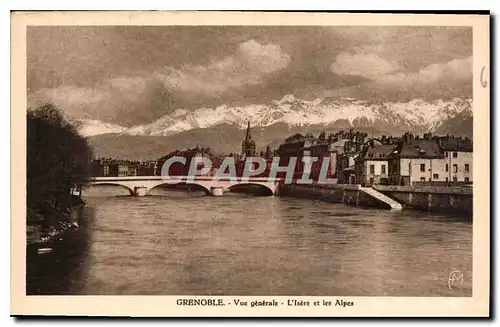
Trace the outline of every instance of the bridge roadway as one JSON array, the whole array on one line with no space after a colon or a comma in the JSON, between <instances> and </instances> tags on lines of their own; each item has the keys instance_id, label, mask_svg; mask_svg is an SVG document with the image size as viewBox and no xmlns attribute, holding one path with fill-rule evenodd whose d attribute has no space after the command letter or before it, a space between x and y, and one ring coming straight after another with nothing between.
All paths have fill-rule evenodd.
<instances>
[{"instance_id":1,"label":"bridge roadway","mask_svg":"<svg viewBox=\"0 0 500 327\"><path fill-rule=\"evenodd\" d=\"M102 185L116 185L128 188L131 194L138 196L142 196L146 195L154 188L161 185L190 184L194 184L203 187L207 193L214 195L221 195L235 185L259 185L269 189L272 194L277 194L279 183L283 180L280 178L256 177L243 178L239 177L235 178L225 177L199 176L195 176L190 179L186 176L132 176L116 177L93 177L90 183L91 186Z\"/></svg>"}]
</instances>

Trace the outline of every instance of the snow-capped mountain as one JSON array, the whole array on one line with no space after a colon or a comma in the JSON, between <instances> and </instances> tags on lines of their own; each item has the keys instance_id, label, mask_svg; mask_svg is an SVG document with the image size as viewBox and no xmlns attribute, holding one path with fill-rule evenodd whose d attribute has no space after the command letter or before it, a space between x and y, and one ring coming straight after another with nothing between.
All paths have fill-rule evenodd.
<instances>
[{"instance_id":1,"label":"snow-capped mountain","mask_svg":"<svg viewBox=\"0 0 500 327\"><path fill-rule=\"evenodd\" d=\"M125 127L110 123L104 122L98 120L84 119L80 119L72 122L76 123L75 124L80 134L85 137L103 134L111 134L109 133L119 134L124 132L128 129Z\"/></svg>"},{"instance_id":2,"label":"snow-capped mountain","mask_svg":"<svg viewBox=\"0 0 500 327\"><path fill-rule=\"evenodd\" d=\"M416 100L406 103L376 103L346 98L342 99L330 98L307 101L301 100L289 95L280 100L264 105L258 105L237 107L225 106L214 108L205 108L192 111L180 109L151 123L126 129L120 126L93 121L82 122L82 126L90 122L90 126L80 128L86 135L95 134L88 138L97 155L124 158L156 158L177 149L190 148L198 145L207 146L220 153L228 153L240 151L241 141L244 136L247 122L251 122L253 135L258 149L263 150L269 145L274 149L288 137L296 133L310 133L317 135L324 131L328 133L351 128L365 132L376 137L383 135L399 135L408 131L420 134L429 131L439 135L450 134L473 137L471 100L467 99L438 100L431 102Z\"/></svg>"},{"instance_id":3,"label":"snow-capped mountain","mask_svg":"<svg viewBox=\"0 0 500 327\"><path fill-rule=\"evenodd\" d=\"M398 131L434 131L448 121L465 112L472 114L471 99L462 99L456 98L449 101L438 100L430 102L418 99L406 103L396 102L372 102L348 98L328 98L309 101L298 99L291 95L286 95L282 99L263 105L233 106L224 105L216 108L202 108L195 110L178 109L171 114L164 116L150 124L135 126L129 129L116 125L94 121L85 121L83 130L86 135L94 135L106 133L122 133L130 135L151 136L165 136L196 129L204 129L223 124L232 125L240 129L245 129L249 120L253 127L266 127L279 123L292 127L323 125L333 128L369 128L374 127L379 130L391 132Z\"/></svg>"},{"instance_id":4,"label":"snow-capped mountain","mask_svg":"<svg viewBox=\"0 0 500 327\"><path fill-rule=\"evenodd\" d=\"M455 99L446 102L441 100L426 102L422 100L416 100L406 103L374 103L352 99L337 99L327 98L322 100L306 101L297 99L292 95L287 95L278 101L274 101L267 105L255 105L236 107L226 105L214 108L202 108L194 111L190 111L182 109L176 110L173 114L165 116L150 124L134 127L125 132L131 135L148 135L152 136L167 135L199 128L207 128L225 123L237 126L242 129L246 127L248 120L255 127L264 127L279 123L283 123L289 126L320 125L329 125L344 122L353 127L376 127L390 130L394 127L411 130L417 129L433 131L446 120L453 118L464 110L471 111L471 99Z\"/></svg>"}]
</instances>

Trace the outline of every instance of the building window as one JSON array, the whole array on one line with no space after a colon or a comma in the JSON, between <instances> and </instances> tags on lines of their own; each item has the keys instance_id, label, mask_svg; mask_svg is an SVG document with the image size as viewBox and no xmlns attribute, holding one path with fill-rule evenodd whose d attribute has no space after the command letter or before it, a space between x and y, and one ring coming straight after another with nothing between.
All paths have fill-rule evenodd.
<instances>
[{"instance_id":1,"label":"building window","mask_svg":"<svg viewBox=\"0 0 500 327\"><path fill-rule=\"evenodd\" d=\"M369 181L369 182L371 186L374 182L374 178L370 178Z\"/></svg>"},{"instance_id":2,"label":"building window","mask_svg":"<svg viewBox=\"0 0 500 327\"><path fill-rule=\"evenodd\" d=\"M381 174L386 174L386 165L382 165L381 168Z\"/></svg>"},{"instance_id":3,"label":"building window","mask_svg":"<svg viewBox=\"0 0 500 327\"><path fill-rule=\"evenodd\" d=\"M425 177L422 177L421 176L420 181L425 182Z\"/></svg>"},{"instance_id":4,"label":"building window","mask_svg":"<svg viewBox=\"0 0 500 327\"><path fill-rule=\"evenodd\" d=\"M458 172L458 165L457 164L453 164L453 172L456 173Z\"/></svg>"},{"instance_id":5,"label":"building window","mask_svg":"<svg viewBox=\"0 0 500 327\"><path fill-rule=\"evenodd\" d=\"M375 170L374 172L375 169L373 168L375 168L374 165L370 165L370 173L373 174L374 174Z\"/></svg>"},{"instance_id":6,"label":"building window","mask_svg":"<svg viewBox=\"0 0 500 327\"><path fill-rule=\"evenodd\" d=\"M469 182L469 177L465 177L464 180L465 182Z\"/></svg>"},{"instance_id":7,"label":"building window","mask_svg":"<svg viewBox=\"0 0 500 327\"><path fill-rule=\"evenodd\" d=\"M448 152L446 151L445 150L444 154L447 159L448 156Z\"/></svg>"},{"instance_id":8,"label":"building window","mask_svg":"<svg viewBox=\"0 0 500 327\"><path fill-rule=\"evenodd\" d=\"M445 171L448 172L449 170L449 166L447 163L445 166Z\"/></svg>"},{"instance_id":9,"label":"building window","mask_svg":"<svg viewBox=\"0 0 500 327\"><path fill-rule=\"evenodd\" d=\"M449 180L448 176L447 178L446 176L445 181L448 182Z\"/></svg>"},{"instance_id":10,"label":"building window","mask_svg":"<svg viewBox=\"0 0 500 327\"><path fill-rule=\"evenodd\" d=\"M420 170L421 172L425 172L425 164L420 164Z\"/></svg>"},{"instance_id":11,"label":"building window","mask_svg":"<svg viewBox=\"0 0 500 327\"><path fill-rule=\"evenodd\" d=\"M455 175L453 178L453 181L457 182L455 181L457 181L457 177Z\"/></svg>"},{"instance_id":12,"label":"building window","mask_svg":"<svg viewBox=\"0 0 500 327\"><path fill-rule=\"evenodd\" d=\"M437 174L433 174L433 178L435 179L438 179L439 177L439 175Z\"/></svg>"},{"instance_id":13,"label":"building window","mask_svg":"<svg viewBox=\"0 0 500 327\"><path fill-rule=\"evenodd\" d=\"M465 170L465 172L469 172L469 164L465 164L464 172Z\"/></svg>"},{"instance_id":14,"label":"building window","mask_svg":"<svg viewBox=\"0 0 500 327\"><path fill-rule=\"evenodd\" d=\"M453 158L457 158L458 155L457 152L453 152Z\"/></svg>"},{"instance_id":15,"label":"building window","mask_svg":"<svg viewBox=\"0 0 500 327\"><path fill-rule=\"evenodd\" d=\"M108 176L109 174L109 166L105 165L107 166L104 166L104 170L103 174L104 176Z\"/></svg>"}]
</instances>

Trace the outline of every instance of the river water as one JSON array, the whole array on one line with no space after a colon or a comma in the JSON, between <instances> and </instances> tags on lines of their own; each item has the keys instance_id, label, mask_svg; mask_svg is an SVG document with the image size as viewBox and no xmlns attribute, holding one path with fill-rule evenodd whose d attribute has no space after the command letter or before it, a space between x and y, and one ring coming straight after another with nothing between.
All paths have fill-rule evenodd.
<instances>
[{"instance_id":1,"label":"river water","mask_svg":"<svg viewBox=\"0 0 500 327\"><path fill-rule=\"evenodd\" d=\"M388 210L365 209L310 200L279 197L260 197L231 194L220 197L201 196L161 189L146 197L114 196L104 193L99 196L86 198L87 206L80 213L82 226L60 250L28 260L28 294L137 295L295 295L349 296L472 296L472 224L471 219L413 211L392 212ZM450 273L457 270L463 275L463 283L448 284Z\"/></svg>"}]
</instances>

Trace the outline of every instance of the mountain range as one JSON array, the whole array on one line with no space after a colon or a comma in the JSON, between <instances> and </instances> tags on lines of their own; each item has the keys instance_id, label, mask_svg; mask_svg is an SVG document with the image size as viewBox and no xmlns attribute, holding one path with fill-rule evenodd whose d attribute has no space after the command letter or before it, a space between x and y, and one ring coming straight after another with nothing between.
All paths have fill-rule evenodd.
<instances>
[{"instance_id":1,"label":"mountain range","mask_svg":"<svg viewBox=\"0 0 500 327\"><path fill-rule=\"evenodd\" d=\"M246 126L249 121L258 150L263 149L267 146L276 147L287 137L295 133L309 133L317 134L323 131L329 133L352 128L367 132L370 136L389 135L399 135L407 131L418 133L432 132L436 134L451 134L472 137L472 100L457 98L445 101L437 100L430 102L418 99L407 102L373 102L347 98L336 98L330 97L310 101L298 99L291 95L286 95L281 99L265 104L242 106L231 106L225 105L214 108L202 108L195 110L179 109L148 124L129 127L93 120L76 120L80 133L88 138L97 156L104 156L137 159L152 159L174 150L199 145L212 147L216 151L225 153L239 151Z\"/></svg>"}]
</instances>

